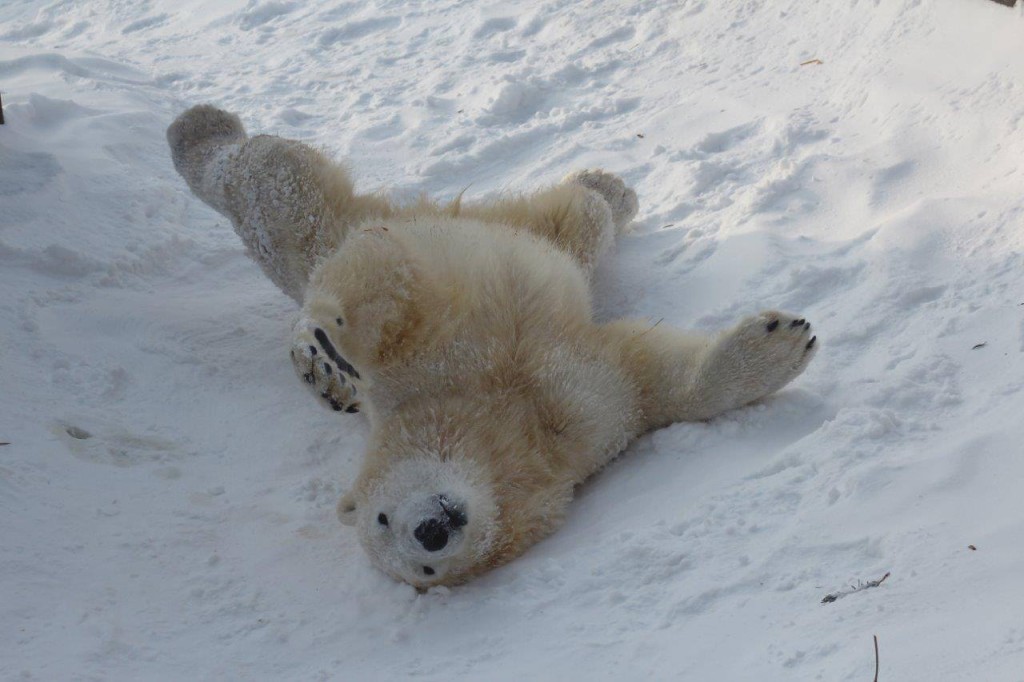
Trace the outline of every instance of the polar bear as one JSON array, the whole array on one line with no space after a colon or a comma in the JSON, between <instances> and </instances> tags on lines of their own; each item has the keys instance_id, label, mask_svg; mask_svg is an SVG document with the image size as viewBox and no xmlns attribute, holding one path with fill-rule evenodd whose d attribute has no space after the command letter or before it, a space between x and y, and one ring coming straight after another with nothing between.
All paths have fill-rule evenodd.
<instances>
[{"instance_id":1,"label":"polar bear","mask_svg":"<svg viewBox=\"0 0 1024 682\"><path fill-rule=\"evenodd\" d=\"M460 583L511 560L561 525L575 487L608 463L640 434L680 421L704 420L772 394L800 375L818 348L809 323L800 316L764 311L715 336L685 332L635 319L598 323L592 319L589 278L599 257L638 211L636 195L617 177L599 170L575 172L553 187L532 194L475 204L429 202L398 205L379 195L356 193L348 173L305 144L272 136L248 136L237 116L204 104L184 112L166 131L174 164L196 196L230 219L250 254L275 284L302 305L290 354L298 374L323 406L341 413L364 412L372 428L369 447L356 480L338 506L340 521L354 527L372 562L390 576L420 588Z\"/></svg>"}]
</instances>

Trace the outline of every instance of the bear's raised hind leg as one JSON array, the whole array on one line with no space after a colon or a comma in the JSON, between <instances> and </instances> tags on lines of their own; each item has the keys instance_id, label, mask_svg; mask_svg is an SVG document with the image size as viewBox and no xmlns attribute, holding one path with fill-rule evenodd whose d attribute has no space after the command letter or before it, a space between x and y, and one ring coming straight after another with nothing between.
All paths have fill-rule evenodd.
<instances>
[{"instance_id":1,"label":"bear's raised hind leg","mask_svg":"<svg viewBox=\"0 0 1024 682\"><path fill-rule=\"evenodd\" d=\"M524 228L548 241L570 254L589 273L613 241L616 233L622 230L636 215L638 208L636 193L615 175L598 170L586 170L567 175L559 185L529 195L503 198L497 201L466 205L460 208L459 215Z\"/></svg>"},{"instance_id":2,"label":"bear's raised hind leg","mask_svg":"<svg viewBox=\"0 0 1024 682\"><path fill-rule=\"evenodd\" d=\"M639 208L638 199L635 191L626 185L622 179L615 175L599 169L587 169L571 173L563 179L563 183L576 183L596 192L604 198L610 209L616 232L621 232L637 214Z\"/></svg>"},{"instance_id":3,"label":"bear's raised hind leg","mask_svg":"<svg viewBox=\"0 0 1024 682\"><path fill-rule=\"evenodd\" d=\"M275 284L300 303L311 272L319 259L337 249L349 226L369 215L385 215L391 210L386 201L375 196L355 196L352 183L345 170L332 163L320 152L300 142L267 135L248 137L238 117L209 105L199 105L184 112L168 128L167 137L175 167L198 197L229 219L252 257Z\"/></svg>"}]
</instances>

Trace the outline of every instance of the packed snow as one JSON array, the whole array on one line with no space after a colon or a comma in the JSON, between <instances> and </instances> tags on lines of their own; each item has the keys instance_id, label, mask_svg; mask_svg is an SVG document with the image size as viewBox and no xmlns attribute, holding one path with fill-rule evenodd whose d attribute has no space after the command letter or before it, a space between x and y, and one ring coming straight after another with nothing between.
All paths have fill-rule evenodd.
<instances>
[{"instance_id":1,"label":"packed snow","mask_svg":"<svg viewBox=\"0 0 1024 682\"><path fill-rule=\"evenodd\" d=\"M1024 680L1024 71L1024 11L985 0L709 0L345 1L4 0L0 12L0 315L0 680L662 680L871 680L879 641L879 680ZM295 306L250 263L227 222L192 196L172 168L163 132L175 115L201 101L237 112L250 130L301 139L347 161L365 190L480 198L555 181L571 169L600 166L622 175L641 195L639 219L598 272L595 298L602 318L628 314L711 331L765 307L791 310L813 321L822 348L806 374L778 396L707 423L675 425L643 438L579 492L565 527L521 558L466 586L418 593L375 572L333 507L357 468L367 430L359 416L335 415L319 407L294 377L286 351Z\"/></svg>"}]
</instances>

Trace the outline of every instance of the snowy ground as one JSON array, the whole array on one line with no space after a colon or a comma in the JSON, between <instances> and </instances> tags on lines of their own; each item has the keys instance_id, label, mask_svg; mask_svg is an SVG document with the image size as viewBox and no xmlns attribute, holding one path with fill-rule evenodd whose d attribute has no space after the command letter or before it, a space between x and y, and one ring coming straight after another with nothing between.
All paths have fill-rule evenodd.
<instances>
[{"instance_id":1,"label":"snowy ground","mask_svg":"<svg viewBox=\"0 0 1024 682\"><path fill-rule=\"evenodd\" d=\"M541 0L519 3L437 2L5 0L0 8L0 82L7 122L0 130L0 437L0 531L0 680L519 680L523 679L870 680L874 672L873 634L880 639L881 680L1024 680L1024 97L1024 12L983 0L634 0ZM225 221L192 197L171 166L162 132L178 111L203 101L237 111L250 129L301 138L349 160L364 188L476 196L553 181L572 168L600 165L625 175L642 197L639 221L598 275L601 315L632 314L710 330L765 306L797 311L814 321L823 348L805 376L778 397L707 424L680 424L648 436L581 490L566 527L519 560L468 586L421 595L374 572L332 508L356 468L366 430L360 419L321 410L293 377L285 349L294 305L259 274ZM888 573L886 583L823 606L825 594Z\"/></svg>"}]
</instances>

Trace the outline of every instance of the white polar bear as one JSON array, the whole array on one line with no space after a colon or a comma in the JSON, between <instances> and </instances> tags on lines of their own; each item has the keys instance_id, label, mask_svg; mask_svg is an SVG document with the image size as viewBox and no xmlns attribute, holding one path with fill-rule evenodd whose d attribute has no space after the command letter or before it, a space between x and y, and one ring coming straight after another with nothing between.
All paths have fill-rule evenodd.
<instances>
[{"instance_id":1,"label":"white polar bear","mask_svg":"<svg viewBox=\"0 0 1024 682\"><path fill-rule=\"evenodd\" d=\"M303 305L290 355L299 374L323 404L336 411L367 413L373 434L359 477L338 505L342 522L354 526L373 563L387 574L421 588L459 583L512 559L560 526L575 486L609 462L639 435L677 421L705 420L778 391L802 372L818 347L802 317L770 311L748 318L716 337L684 332L642 321L593 322L588 277L601 254L637 211L636 194L615 176L599 171L576 172L555 186L532 195L473 205L420 203L398 207L380 196L355 194L349 175L309 146L272 136L248 137L238 117L207 105L183 113L166 132L175 165L195 194L230 219L254 259L283 291Z\"/></svg>"}]
</instances>

